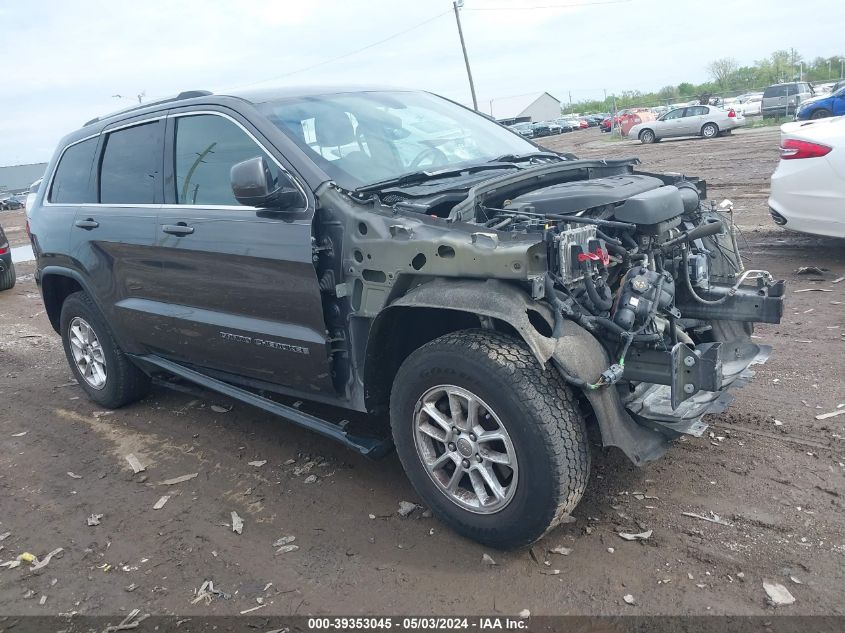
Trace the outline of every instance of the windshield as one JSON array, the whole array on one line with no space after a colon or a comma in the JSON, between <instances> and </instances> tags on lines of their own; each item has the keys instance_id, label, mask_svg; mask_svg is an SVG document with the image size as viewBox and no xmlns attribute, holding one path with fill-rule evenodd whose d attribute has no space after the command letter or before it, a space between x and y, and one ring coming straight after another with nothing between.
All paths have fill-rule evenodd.
<instances>
[{"instance_id":1,"label":"windshield","mask_svg":"<svg viewBox=\"0 0 845 633\"><path fill-rule=\"evenodd\" d=\"M352 189L422 170L438 170L483 163L507 154L518 155L540 151L535 145L487 118L451 102L428 93L407 91L372 91L304 97L267 102L258 106L265 116L300 147L343 188Z\"/></svg>"}]
</instances>

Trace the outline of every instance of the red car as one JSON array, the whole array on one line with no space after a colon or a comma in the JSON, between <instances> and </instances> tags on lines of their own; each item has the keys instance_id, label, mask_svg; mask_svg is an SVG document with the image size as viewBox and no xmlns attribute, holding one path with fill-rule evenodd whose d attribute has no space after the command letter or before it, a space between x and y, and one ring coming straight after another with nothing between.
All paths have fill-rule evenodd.
<instances>
[{"instance_id":1,"label":"red car","mask_svg":"<svg viewBox=\"0 0 845 633\"><path fill-rule=\"evenodd\" d=\"M601 132L611 132L611 119L614 117L607 117L601 121L599 125ZM618 126L620 122L620 118L618 115L614 120L614 125Z\"/></svg>"}]
</instances>

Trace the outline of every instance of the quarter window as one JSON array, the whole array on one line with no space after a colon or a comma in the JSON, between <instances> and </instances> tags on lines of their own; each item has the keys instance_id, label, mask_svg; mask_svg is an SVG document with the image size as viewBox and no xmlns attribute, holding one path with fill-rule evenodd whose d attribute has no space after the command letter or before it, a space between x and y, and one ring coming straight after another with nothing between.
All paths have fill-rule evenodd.
<instances>
[{"instance_id":1,"label":"quarter window","mask_svg":"<svg viewBox=\"0 0 845 633\"><path fill-rule=\"evenodd\" d=\"M50 202L60 204L77 204L95 202L89 184L91 169L97 145L97 138L92 138L67 147L62 156L54 176L49 197Z\"/></svg>"},{"instance_id":2,"label":"quarter window","mask_svg":"<svg viewBox=\"0 0 845 633\"><path fill-rule=\"evenodd\" d=\"M256 157L264 157L276 177L280 171L274 160L255 143L238 125L223 117L215 115L191 115L176 118L175 172L176 198L179 204L196 205L218 205L235 206L239 205L232 192L230 181L230 170L234 164Z\"/></svg>"},{"instance_id":3,"label":"quarter window","mask_svg":"<svg viewBox=\"0 0 845 633\"><path fill-rule=\"evenodd\" d=\"M115 204L151 204L159 202L159 177L163 145L163 121L156 121L119 130L108 134L102 160L100 172L100 202Z\"/></svg>"}]
</instances>

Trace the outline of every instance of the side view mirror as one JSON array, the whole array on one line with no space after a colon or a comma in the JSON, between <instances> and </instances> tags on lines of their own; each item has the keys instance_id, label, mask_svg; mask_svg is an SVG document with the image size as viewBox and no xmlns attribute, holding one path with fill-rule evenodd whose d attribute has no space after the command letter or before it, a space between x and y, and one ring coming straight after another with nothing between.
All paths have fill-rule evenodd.
<instances>
[{"instance_id":1,"label":"side view mirror","mask_svg":"<svg viewBox=\"0 0 845 633\"><path fill-rule=\"evenodd\" d=\"M305 206L305 201L301 193L289 176L283 172L274 177L267 162L264 157L259 156L233 165L230 172L230 178L233 194L239 203L248 206L286 210L300 208Z\"/></svg>"}]
</instances>

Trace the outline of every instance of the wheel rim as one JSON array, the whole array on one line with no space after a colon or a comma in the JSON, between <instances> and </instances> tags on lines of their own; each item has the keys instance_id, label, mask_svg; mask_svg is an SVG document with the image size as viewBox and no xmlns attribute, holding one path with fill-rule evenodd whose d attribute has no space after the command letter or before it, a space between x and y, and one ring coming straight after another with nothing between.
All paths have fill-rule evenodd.
<instances>
[{"instance_id":1,"label":"wheel rim","mask_svg":"<svg viewBox=\"0 0 845 633\"><path fill-rule=\"evenodd\" d=\"M716 131L714 127L711 125L709 125L704 128L703 132L705 137L711 137L715 136Z\"/></svg>"},{"instance_id":2,"label":"wheel rim","mask_svg":"<svg viewBox=\"0 0 845 633\"><path fill-rule=\"evenodd\" d=\"M649 131L645 131L642 135L642 140L647 143L648 143L652 142L654 137L653 133Z\"/></svg>"},{"instance_id":3,"label":"wheel rim","mask_svg":"<svg viewBox=\"0 0 845 633\"><path fill-rule=\"evenodd\" d=\"M500 511L509 504L515 494L518 477L518 465L512 440L497 414L480 397L465 389L451 385L441 385L428 389L416 402L414 417L414 440L418 455L427 473L441 493L458 506L478 514L490 514Z\"/></svg>"},{"instance_id":4,"label":"wheel rim","mask_svg":"<svg viewBox=\"0 0 845 633\"><path fill-rule=\"evenodd\" d=\"M71 352L77 369L88 385L95 389L100 390L105 386L107 377L106 363L102 346L93 328L81 317L74 317L69 325L68 334Z\"/></svg>"}]
</instances>

